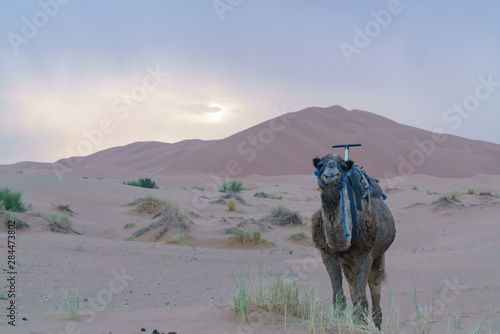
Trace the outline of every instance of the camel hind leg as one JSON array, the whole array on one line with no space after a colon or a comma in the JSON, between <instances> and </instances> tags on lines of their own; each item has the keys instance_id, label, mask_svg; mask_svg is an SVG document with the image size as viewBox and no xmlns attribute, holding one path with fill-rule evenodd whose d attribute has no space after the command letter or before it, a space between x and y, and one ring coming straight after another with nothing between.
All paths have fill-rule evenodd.
<instances>
[{"instance_id":1,"label":"camel hind leg","mask_svg":"<svg viewBox=\"0 0 500 334\"><path fill-rule=\"evenodd\" d=\"M385 261L385 253L380 256L373 261L369 276L368 282L371 294L372 302L372 318L374 323L376 327L380 330L382 322L382 312L380 307L381 287L381 283L384 275Z\"/></svg>"}]
</instances>

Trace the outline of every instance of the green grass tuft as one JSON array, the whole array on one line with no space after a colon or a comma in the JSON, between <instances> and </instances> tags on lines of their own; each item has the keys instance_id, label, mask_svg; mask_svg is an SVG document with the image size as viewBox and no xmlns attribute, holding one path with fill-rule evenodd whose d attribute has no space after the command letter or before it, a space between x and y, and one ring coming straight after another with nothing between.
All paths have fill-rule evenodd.
<instances>
[{"instance_id":1,"label":"green grass tuft","mask_svg":"<svg viewBox=\"0 0 500 334\"><path fill-rule=\"evenodd\" d=\"M7 211L15 212L19 212L23 213L31 210L31 205L26 206L22 201L22 192L13 192L7 187L0 189L0 209L3 209Z\"/></svg>"},{"instance_id":2,"label":"green grass tuft","mask_svg":"<svg viewBox=\"0 0 500 334\"><path fill-rule=\"evenodd\" d=\"M141 178L136 181L129 181L125 182L124 180L123 184L133 186L146 188L153 189L159 189L155 182L149 178Z\"/></svg>"},{"instance_id":3,"label":"green grass tuft","mask_svg":"<svg viewBox=\"0 0 500 334\"><path fill-rule=\"evenodd\" d=\"M225 192L223 193L229 192L234 193L238 193L244 190L245 190L245 188L242 182L234 180L232 181L227 182L223 182L221 189L220 188L219 192Z\"/></svg>"},{"instance_id":4,"label":"green grass tuft","mask_svg":"<svg viewBox=\"0 0 500 334\"><path fill-rule=\"evenodd\" d=\"M242 323L247 323L248 319L248 309L250 298L248 289L246 283L241 276L238 276L236 290L233 296L233 304L235 315L241 318Z\"/></svg>"}]
</instances>

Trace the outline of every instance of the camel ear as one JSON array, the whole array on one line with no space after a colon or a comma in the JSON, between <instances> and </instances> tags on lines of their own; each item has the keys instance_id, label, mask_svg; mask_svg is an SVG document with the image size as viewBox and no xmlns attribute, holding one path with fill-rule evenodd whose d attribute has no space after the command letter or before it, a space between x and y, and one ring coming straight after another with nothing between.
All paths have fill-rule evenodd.
<instances>
[{"instance_id":1,"label":"camel ear","mask_svg":"<svg viewBox=\"0 0 500 334\"><path fill-rule=\"evenodd\" d=\"M346 166L346 171L349 171L352 167L354 165L353 161L349 160L345 162Z\"/></svg>"},{"instance_id":2,"label":"camel ear","mask_svg":"<svg viewBox=\"0 0 500 334\"><path fill-rule=\"evenodd\" d=\"M319 168L319 164L321 160L321 159L317 157L313 159L313 164L318 170Z\"/></svg>"}]
</instances>

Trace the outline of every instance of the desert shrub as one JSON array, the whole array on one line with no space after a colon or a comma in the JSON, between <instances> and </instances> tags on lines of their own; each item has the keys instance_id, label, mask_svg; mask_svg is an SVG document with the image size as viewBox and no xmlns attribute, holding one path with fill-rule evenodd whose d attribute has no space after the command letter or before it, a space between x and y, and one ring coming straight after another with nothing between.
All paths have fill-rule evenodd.
<instances>
[{"instance_id":1,"label":"desert shrub","mask_svg":"<svg viewBox=\"0 0 500 334\"><path fill-rule=\"evenodd\" d=\"M132 235L129 236L124 238L123 240L126 241L134 241L137 239Z\"/></svg>"},{"instance_id":2,"label":"desert shrub","mask_svg":"<svg viewBox=\"0 0 500 334\"><path fill-rule=\"evenodd\" d=\"M304 231L299 231L292 233L287 239L295 241L305 240L311 243L312 243L312 240L310 236Z\"/></svg>"},{"instance_id":3,"label":"desert shrub","mask_svg":"<svg viewBox=\"0 0 500 334\"><path fill-rule=\"evenodd\" d=\"M231 235L228 239L229 242L236 242L244 244L275 244L262 237L261 230L257 229L251 232L239 229L235 229L231 231Z\"/></svg>"},{"instance_id":4,"label":"desert shrub","mask_svg":"<svg viewBox=\"0 0 500 334\"><path fill-rule=\"evenodd\" d=\"M159 212L165 208L170 208L172 205L166 200L154 196L148 195L142 198L137 198L133 201L129 203L125 204L125 206L137 206L134 210L141 213L146 212L151 214Z\"/></svg>"},{"instance_id":5,"label":"desert shrub","mask_svg":"<svg viewBox=\"0 0 500 334\"><path fill-rule=\"evenodd\" d=\"M447 193L446 195L450 200L454 201L458 201L458 197L460 193L460 191L456 189L451 190L453 191Z\"/></svg>"},{"instance_id":6,"label":"desert shrub","mask_svg":"<svg viewBox=\"0 0 500 334\"><path fill-rule=\"evenodd\" d=\"M227 211L237 211L237 203L235 198L233 197L231 197L228 202L227 205Z\"/></svg>"},{"instance_id":7,"label":"desert shrub","mask_svg":"<svg viewBox=\"0 0 500 334\"><path fill-rule=\"evenodd\" d=\"M16 192L12 191L7 187L0 189L0 209L3 209L7 211L16 212L26 212L32 209L30 205L26 206L22 201L21 196L22 198L22 192Z\"/></svg>"},{"instance_id":8,"label":"desert shrub","mask_svg":"<svg viewBox=\"0 0 500 334\"><path fill-rule=\"evenodd\" d=\"M475 188L469 187L467 191L467 194L472 195L476 194L476 192L477 192Z\"/></svg>"},{"instance_id":9,"label":"desert shrub","mask_svg":"<svg viewBox=\"0 0 500 334\"><path fill-rule=\"evenodd\" d=\"M270 208L270 213L265 217L262 220L270 223L274 225L302 225L302 220L298 212L295 212L289 209L285 208L281 205L277 205L279 206L274 206Z\"/></svg>"},{"instance_id":10,"label":"desert shrub","mask_svg":"<svg viewBox=\"0 0 500 334\"><path fill-rule=\"evenodd\" d=\"M156 221L132 233L132 237L136 238L151 230L155 231L154 238L155 241L159 239L167 232L171 229L176 229L184 232L188 232L189 226L192 222L187 215L184 215L178 204L163 200L150 196L145 196L147 197L137 199L130 203L126 204L126 206L136 205L135 211L139 212L143 212L145 211L151 214L155 214L151 219L157 219Z\"/></svg>"},{"instance_id":11,"label":"desert shrub","mask_svg":"<svg viewBox=\"0 0 500 334\"><path fill-rule=\"evenodd\" d=\"M189 234L185 233L180 233L166 239L166 243L172 244L187 245L189 245L188 246L192 244Z\"/></svg>"},{"instance_id":12,"label":"desert shrub","mask_svg":"<svg viewBox=\"0 0 500 334\"><path fill-rule=\"evenodd\" d=\"M129 181L125 182L124 180L123 184L128 185L146 188L155 189L159 189L155 182L149 178L141 178L136 181Z\"/></svg>"},{"instance_id":13,"label":"desert shrub","mask_svg":"<svg viewBox=\"0 0 500 334\"><path fill-rule=\"evenodd\" d=\"M46 213L44 216L45 219L56 223L63 228L68 231L72 229L72 222L68 215L62 213L50 212L51 213Z\"/></svg>"},{"instance_id":14,"label":"desert shrub","mask_svg":"<svg viewBox=\"0 0 500 334\"><path fill-rule=\"evenodd\" d=\"M220 188L219 192L222 192L227 193L225 192L237 193L243 191L245 188L242 182L240 181L232 180L234 181L223 182L221 189Z\"/></svg>"},{"instance_id":15,"label":"desert shrub","mask_svg":"<svg viewBox=\"0 0 500 334\"><path fill-rule=\"evenodd\" d=\"M277 194L273 193L269 195L268 198L272 199L276 199L280 200L283 199L283 194Z\"/></svg>"},{"instance_id":16,"label":"desert shrub","mask_svg":"<svg viewBox=\"0 0 500 334\"><path fill-rule=\"evenodd\" d=\"M438 200L432 203L438 206L447 207L454 206L456 205L454 201L450 199L450 197L446 196L441 196Z\"/></svg>"},{"instance_id":17,"label":"desert shrub","mask_svg":"<svg viewBox=\"0 0 500 334\"><path fill-rule=\"evenodd\" d=\"M186 211L186 213L192 217L196 217L194 218L200 217L200 212L197 210L193 208L187 208Z\"/></svg>"}]
</instances>

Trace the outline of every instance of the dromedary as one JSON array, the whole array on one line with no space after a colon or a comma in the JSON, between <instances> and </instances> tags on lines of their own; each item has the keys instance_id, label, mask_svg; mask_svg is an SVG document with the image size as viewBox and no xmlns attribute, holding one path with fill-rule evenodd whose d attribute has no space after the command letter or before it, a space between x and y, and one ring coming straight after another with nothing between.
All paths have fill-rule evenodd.
<instances>
[{"instance_id":1,"label":"dromedary","mask_svg":"<svg viewBox=\"0 0 500 334\"><path fill-rule=\"evenodd\" d=\"M366 295L366 286L369 285L372 299L372 320L379 330L382 322L382 313L380 307L381 283L384 275L385 259L385 253L392 243L395 237L395 224L391 212L381 197L372 197L358 198L357 202L361 201L361 208L352 210L351 202L356 202L354 195L349 196L347 189L348 173L354 165L352 161L344 161L340 156L329 154L321 159L317 158L313 159L313 163L317 170L318 183L321 193L321 199L322 207L314 215L312 219L312 234L315 246L321 251L322 259L325 265L331 281L333 292L333 302L335 307L345 307L346 301L342 286L342 270L349 285L349 289L354 309L355 318L361 320L368 311L368 303Z\"/></svg>"}]
</instances>

